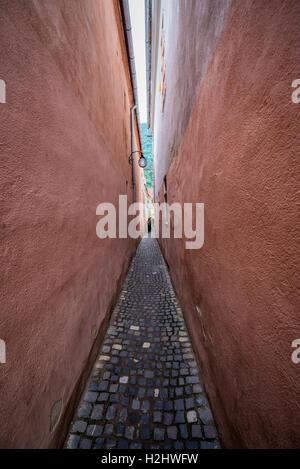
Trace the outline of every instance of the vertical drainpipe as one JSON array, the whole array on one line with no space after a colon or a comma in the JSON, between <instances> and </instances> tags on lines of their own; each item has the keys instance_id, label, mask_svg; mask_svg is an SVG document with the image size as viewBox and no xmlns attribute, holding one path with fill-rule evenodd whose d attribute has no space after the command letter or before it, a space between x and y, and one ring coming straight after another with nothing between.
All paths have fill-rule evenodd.
<instances>
[{"instance_id":1,"label":"vertical drainpipe","mask_svg":"<svg viewBox=\"0 0 300 469\"><path fill-rule=\"evenodd\" d=\"M138 130L139 142L142 150L139 113L138 108L138 99L137 84L135 62L131 30L132 32L129 7L128 0L119 0L122 17L123 24L125 36L125 40L129 65L134 104L131 110L131 147L132 175L133 197L134 203L136 200L136 186L135 169L134 146L135 142L134 135L134 113L136 114Z\"/></svg>"}]
</instances>

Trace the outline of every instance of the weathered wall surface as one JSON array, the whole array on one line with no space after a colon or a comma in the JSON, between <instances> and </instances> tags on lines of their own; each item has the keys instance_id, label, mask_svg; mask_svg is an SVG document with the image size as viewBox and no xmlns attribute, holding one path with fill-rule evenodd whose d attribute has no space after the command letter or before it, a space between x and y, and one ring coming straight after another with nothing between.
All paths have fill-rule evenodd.
<instances>
[{"instance_id":1,"label":"weathered wall surface","mask_svg":"<svg viewBox=\"0 0 300 469\"><path fill-rule=\"evenodd\" d=\"M68 405L91 352L101 334L115 294L135 247L135 242L127 240L99 240L96 236L96 207L101 201L117 203L119 194L127 194L131 198L131 168L127 161L130 151L130 108L132 101L125 47L121 39L123 34L116 2L109 0L79 1L49 0L1 0L0 39L2 53L0 57L1 78L7 83L7 103L0 105L0 146L1 158L0 189L1 218L0 291L1 299L0 336L7 344L7 365L0 365L0 448L38 448L56 445L65 428L58 426L50 433L50 418L52 406L62 399L62 421L68 426Z\"/></svg>"},{"instance_id":2,"label":"weathered wall surface","mask_svg":"<svg viewBox=\"0 0 300 469\"><path fill-rule=\"evenodd\" d=\"M187 129L167 176L169 202L205 202L205 246L199 251L185 251L183 240L160 240L182 303L198 357L203 369L205 381L223 442L228 447L268 448L300 447L300 368L291 361L291 342L300 336L299 309L299 215L296 198L299 193L300 106L291 102L291 82L299 76L300 44L299 16L300 4L296 1L233 0L225 25L201 85ZM187 81L190 74L182 69Z\"/></svg>"},{"instance_id":3,"label":"weathered wall surface","mask_svg":"<svg viewBox=\"0 0 300 469\"><path fill-rule=\"evenodd\" d=\"M152 125L154 136L154 159L160 158L155 167L155 189L157 194L170 165L177 151L187 126L201 82L205 74L215 48L217 40L222 30L231 0L154 0L153 5L158 11L158 28L153 30L152 42L157 41L158 46L157 55L152 53L152 71L154 75L152 83ZM165 94L165 102L163 106L163 94ZM160 87L161 92L157 92Z\"/></svg>"}]
</instances>

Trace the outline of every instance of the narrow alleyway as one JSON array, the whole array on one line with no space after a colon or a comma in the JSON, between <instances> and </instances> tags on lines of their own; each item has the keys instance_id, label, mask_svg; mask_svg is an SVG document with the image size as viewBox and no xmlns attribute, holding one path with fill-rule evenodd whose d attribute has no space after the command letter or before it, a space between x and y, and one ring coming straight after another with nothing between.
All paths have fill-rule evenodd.
<instances>
[{"instance_id":1,"label":"narrow alleyway","mask_svg":"<svg viewBox=\"0 0 300 469\"><path fill-rule=\"evenodd\" d=\"M218 448L219 445L207 399L204 392L192 348L178 302L174 293L167 269L157 241L150 238L144 238L140 244L122 289L120 297L112 316L102 349L96 362L85 392L74 417L66 443L66 448L98 449L102 448L137 449L141 448L208 449Z\"/></svg>"}]
</instances>

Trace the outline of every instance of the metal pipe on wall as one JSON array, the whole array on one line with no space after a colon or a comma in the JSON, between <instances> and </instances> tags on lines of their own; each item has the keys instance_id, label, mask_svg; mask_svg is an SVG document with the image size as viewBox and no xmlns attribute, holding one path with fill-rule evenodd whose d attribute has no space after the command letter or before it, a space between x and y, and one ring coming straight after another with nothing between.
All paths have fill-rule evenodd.
<instances>
[{"instance_id":1,"label":"metal pipe on wall","mask_svg":"<svg viewBox=\"0 0 300 469\"><path fill-rule=\"evenodd\" d=\"M133 200L136 201L136 183L135 172L134 143L134 112L136 113L140 146L142 150L140 123L139 111L138 102L138 94L135 60L132 37L132 30L128 0L120 0L120 7L122 16L123 24L125 35L125 39L129 64L131 80L133 95L134 105L131 109L131 152L132 172Z\"/></svg>"}]
</instances>

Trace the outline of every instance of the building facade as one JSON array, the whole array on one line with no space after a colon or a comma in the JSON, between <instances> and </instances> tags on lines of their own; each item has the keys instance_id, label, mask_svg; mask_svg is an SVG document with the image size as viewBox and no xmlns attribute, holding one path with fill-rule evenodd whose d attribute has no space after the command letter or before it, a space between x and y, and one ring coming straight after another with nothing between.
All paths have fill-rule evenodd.
<instances>
[{"instance_id":1,"label":"building facade","mask_svg":"<svg viewBox=\"0 0 300 469\"><path fill-rule=\"evenodd\" d=\"M0 448L47 448L61 445L75 404L78 399L107 323L110 311L136 246L136 241L129 239L99 239L96 235L96 207L104 201L118 205L119 194L127 195L129 203L133 201L132 170L129 160L132 150L141 150L136 112L133 113L133 136L131 126L131 109L136 104L135 95L133 60L129 60L130 32L127 22L126 2L113 0L78 1L52 0L0 0L0 37L2 53L0 59L0 78L6 85L6 100L0 104L1 200L1 285L0 338L6 346L6 363L0 363ZM135 160L136 200L143 202L144 181Z\"/></svg>"},{"instance_id":2,"label":"building facade","mask_svg":"<svg viewBox=\"0 0 300 469\"><path fill-rule=\"evenodd\" d=\"M299 273L297 269L299 262L299 222L296 195L299 190L300 106L291 99L293 81L299 78L300 32L298 25L300 6L299 1L223 0L146 0L146 42L148 83L149 125L153 132L155 175L155 197L157 202L205 203L205 242L201 250L185 250L185 239L159 239L181 301L223 443L227 447L257 448L300 447L300 413L298 404L300 397L299 366L292 362L292 342L300 336L299 319Z\"/></svg>"}]
</instances>

